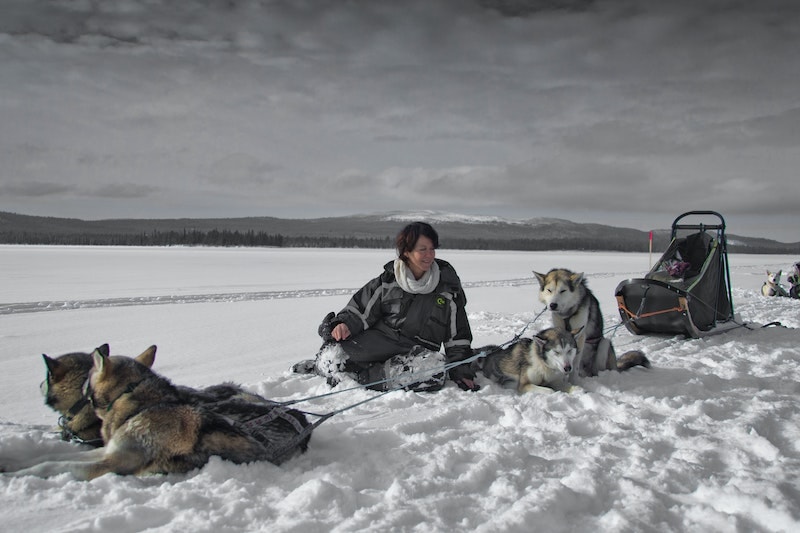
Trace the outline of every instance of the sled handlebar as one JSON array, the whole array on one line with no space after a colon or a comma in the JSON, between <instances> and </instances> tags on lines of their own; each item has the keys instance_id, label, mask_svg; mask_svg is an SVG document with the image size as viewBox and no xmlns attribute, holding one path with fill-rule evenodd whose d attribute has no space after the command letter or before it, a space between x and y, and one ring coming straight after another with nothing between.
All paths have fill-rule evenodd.
<instances>
[{"instance_id":1,"label":"sled handlebar","mask_svg":"<svg viewBox=\"0 0 800 533\"><path fill-rule=\"evenodd\" d=\"M725 221L722 215L715 211L689 211L678 216L673 222L672 226L673 232L678 229L690 229L707 230L705 229L721 230L725 230ZM701 223L697 224L678 224L679 221L690 216L716 216L719 220L719 224L705 224Z\"/></svg>"}]
</instances>

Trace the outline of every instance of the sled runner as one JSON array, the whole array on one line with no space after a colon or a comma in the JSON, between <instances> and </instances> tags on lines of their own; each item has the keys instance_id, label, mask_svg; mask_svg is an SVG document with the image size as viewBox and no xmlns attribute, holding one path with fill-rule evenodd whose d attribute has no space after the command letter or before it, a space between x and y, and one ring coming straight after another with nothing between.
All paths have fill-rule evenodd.
<instances>
[{"instance_id":1,"label":"sled runner","mask_svg":"<svg viewBox=\"0 0 800 533\"><path fill-rule=\"evenodd\" d=\"M672 224L671 242L667 249L644 278L625 280L618 285L615 293L621 318L628 330L637 335L650 334L683 334L689 337L697 338L724 331L738 326L734 318L727 253L724 218L719 213L712 211L690 211L677 217ZM705 220L709 217L716 217L715 224L685 223L682 219L692 216Z\"/></svg>"}]
</instances>

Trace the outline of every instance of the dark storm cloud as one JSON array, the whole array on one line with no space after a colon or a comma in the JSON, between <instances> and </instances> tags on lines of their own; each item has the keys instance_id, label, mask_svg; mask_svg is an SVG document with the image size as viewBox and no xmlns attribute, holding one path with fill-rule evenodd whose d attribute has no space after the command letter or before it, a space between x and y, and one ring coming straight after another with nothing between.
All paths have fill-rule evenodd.
<instances>
[{"instance_id":1,"label":"dark storm cloud","mask_svg":"<svg viewBox=\"0 0 800 533\"><path fill-rule=\"evenodd\" d=\"M32 181L33 182L22 182L0 183L0 195L11 198L31 198L62 195L73 193L75 191L75 187L61 183Z\"/></svg>"},{"instance_id":2,"label":"dark storm cloud","mask_svg":"<svg viewBox=\"0 0 800 533\"><path fill-rule=\"evenodd\" d=\"M705 149L703 141L678 128L673 129L657 124L618 120L601 122L584 127L571 128L563 137L564 146L579 152L590 152L598 154L614 154L624 157L642 157L664 155L691 155Z\"/></svg>"},{"instance_id":3,"label":"dark storm cloud","mask_svg":"<svg viewBox=\"0 0 800 533\"><path fill-rule=\"evenodd\" d=\"M268 186L274 182L274 174L281 168L250 154L240 153L229 154L214 162L201 173L202 177L209 183L226 186Z\"/></svg>"},{"instance_id":4,"label":"dark storm cloud","mask_svg":"<svg viewBox=\"0 0 800 533\"><path fill-rule=\"evenodd\" d=\"M85 195L94 197L120 199L138 199L147 198L152 196L160 191L160 187L131 183L117 183L113 184L109 184L87 190Z\"/></svg>"}]
</instances>

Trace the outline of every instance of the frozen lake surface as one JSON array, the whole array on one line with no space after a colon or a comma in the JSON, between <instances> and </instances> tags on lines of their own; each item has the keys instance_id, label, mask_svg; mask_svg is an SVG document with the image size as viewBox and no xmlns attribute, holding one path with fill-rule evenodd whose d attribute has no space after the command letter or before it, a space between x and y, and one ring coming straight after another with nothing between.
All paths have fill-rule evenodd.
<instances>
[{"instance_id":1,"label":"frozen lake surface","mask_svg":"<svg viewBox=\"0 0 800 533\"><path fill-rule=\"evenodd\" d=\"M746 325L728 333L701 339L631 336L623 326L610 333L618 352L638 347L646 352L654 367L583 380L584 393L521 396L482 380L481 391L467 394L451 384L435 394L394 392L329 419L314 433L307 453L279 467L267 463L236 465L216 460L190 474L128 479L111 475L80 483L64 475L49 480L0 477L4 526L8 531L388 531L578 531L796 531L800 526L800 433L798 397L800 390L800 301L760 296L765 270L789 269L794 256L730 255L735 309ZM60 442L53 431L57 417L43 402L37 387L45 375L40 353L54 356L110 343L112 354L136 355L153 343L159 346L154 369L178 384L199 386L233 380L262 395L278 400L303 398L330 391L321 378L289 374L291 363L313 356L318 347L317 325L326 312L343 308L350 295L395 256L388 250L155 248L0 246L0 359L2 363L0 459L26 457L76 446ZM437 256L454 264L465 286L475 346L509 341L540 313L532 271L561 267L584 272L601 305L607 328L620 324L613 292L620 281L643 275L649 268L649 254L463 251L442 249ZM315 412L328 412L372 396L370 391L348 391L305 406ZM529 327L527 335L551 325L545 315ZM786 327L757 327L778 320Z\"/></svg>"}]
</instances>

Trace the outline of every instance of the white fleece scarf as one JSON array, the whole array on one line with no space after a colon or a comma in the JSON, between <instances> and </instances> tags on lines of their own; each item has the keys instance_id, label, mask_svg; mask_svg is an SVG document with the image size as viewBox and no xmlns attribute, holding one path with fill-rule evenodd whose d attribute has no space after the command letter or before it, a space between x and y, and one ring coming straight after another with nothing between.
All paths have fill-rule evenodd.
<instances>
[{"instance_id":1,"label":"white fleece scarf","mask_svg":"<svg viewBox=\"0 0 800 533\"><path fill-rule=\"evenodd\" d=\"M428 294L434 291L439 284L440 276L440 269L435 261L431 267L419 280L415 279L414 275L403 261L399 258L394 261L394 272L398 285L405 291L414 294Z\"/></svg>"}]
</instances>

